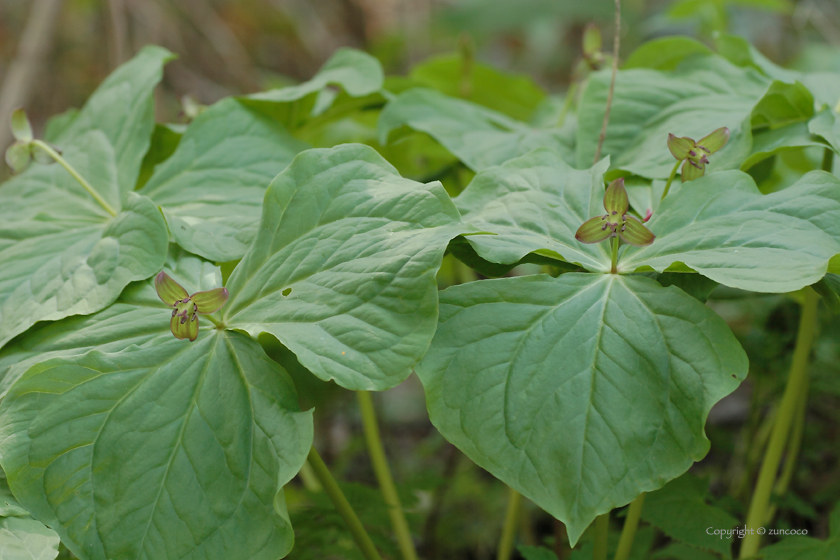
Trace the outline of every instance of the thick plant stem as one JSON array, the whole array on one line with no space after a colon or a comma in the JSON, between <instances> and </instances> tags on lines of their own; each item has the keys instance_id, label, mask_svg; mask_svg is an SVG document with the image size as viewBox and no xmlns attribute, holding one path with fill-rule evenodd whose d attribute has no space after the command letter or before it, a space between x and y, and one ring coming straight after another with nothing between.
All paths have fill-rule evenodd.
<instances>
[{"instance_id":1,"label":"thick plant stem","mask_svg":"<svg viewBox=\"0 0 840 560\"><path fill-rule=\"evenodd\" d=\"M521 495L513 489L509 487L509 497L508 504L501 536L498 547L497 560L509 560L512 555L515 543L517 531L519 525L518 521L521 507Z\"/></svg>"},{"instance_id":2,"label":"thick plant stem","mask_svg":"<svg viewBox=\"0 0 840 560\"><path fill-rule=\"evenodd\" d=\"M629 506L622 531L614 558L614 560L628 560L639 523L645 497L644 493L636 498Z\"/></svg>"},{"instance_id":3,"label":"thick plant stem","mask_svg":"<svg viewBox=\"0 0 840 560\"><path fill-rule=\"evenodd\" d=\"M620 0L615 0L615 30L613 50L613 58L611 80L609 88L605 112L593 163L597 163L600 159L603 146L606 136L614 93L616 79L617 75L620 46L621 17L620 6Z\"/></svg>"},{"instance_id":4,"label":"thick plant stem","mask_svg":"<svg viewBox=\"0 0 840 560\"><path fill-rule=\"evenodd\" d=\"M380 436L373 403L370 393L363 391L357 391L364 433L373 468L379 484L382 495L387 507L391 522L402 556L404 560L417 560L417 554L408 525L401 506L396 487L389 468Z\"/></svg>"},{"instance_id":5,"label":"thick plant stem","mask_svg":"<svg viewBox=\"0 0 840 560\"><path fill-rule=\"evenodd\" d=\"M827 172L832 173L833 169L834 151L830 148L826 147L824 153L822 165L822 169Z\"/></svg>"},{"instance_id":6,"label":"thick plant stem","mask_svg":"<svg viewBox=\"0 0 840 560\"><path fill-rule=\"evenodd\" d=\"M808 381L808 359L814 340L816 328L818 296L811 288L806 288L790 373L765 454L747 515L746 526L747 534L742 543L739 557L743 559L757 555L761 541L758 531L767 518L771 498L783 452L796 416L797 409Z\"/></svg>"},{"instance_id":7,"label":"thick plant stem","mask_svg":"<svg viewBox=\"0 0 840 560\"><path fill-rule=\"evenodd\" d=\"M595 529L593 555L593 560L606 560L608 552L609 522L609 513L598 516L595 520Z\"/></svg>"},{"instance_id":8,"label":"thick plant stem","mask_svg":"<svg viewBox=\"0 0 840 560\"><path fill-rule=\"evenodd\" d=\"M309 451L308 460L314 474L324 489L339 514L345 522L366 560L383 560L358 517L320 456L313 446Z\"/></svg>"},{"instance_id":9,"label":"thick plant stem","mask_svg":"<svg viewBox=\"0 0 840 560\"><path fill-rule=\"evenodd\" d=\"M618 274L617 266L618 258L618 253L620 240L617 236L612 238L611 245L612 256L611 259L611 274Z\"/></svg>"},{"instance_id":10,"label":"thick plant stem","mask_svg":"<svg viewBox=\"0 0 840 560\"><path fill-rule=\"evenodd\" d=\"M778 496L782 496L786 493L794 475L804 432L805 417L807 411L808 389L807 379L803 388L789 439L787 445L783 467L775 486L774 490L774 494ZM777 504L772 504L769 510L765 523L770 524L774 518L777 508Z\"/></svg>"},{"instance_id":11,"label":"thick plant stem","mask_svg":"<svg viewBox=\"0 0 840 560\"><path fill-rule=\"evenodd\" d=\"M310 463L308 461L303 464L298 474L303 484L307 491L315 493L323 491L323 487L318 480Z\"/></svg>"},{"instance_id":12,"label":"thick plant stem","mask_svg":"<svg viewBox=\"0 0 840 560\"><path fill-rule=\"evenodd\" d=\"M93 188L61 155L45 142L36 139L32 141L32 145L45 152L64 168L78 183L82 185L89 194L112 216L116 216L117 213Z\"/></svg>"},{"instance_id":13,"label":"thick plant stem","mask_svg":"<svg viewBox=\"0 0 840 560\"><path fill-rule=\"evenodd\" d=\"M672 183L675 177L680 165L683 162L680 160L678 160L672 169L672 170L667 181L660 200L664 200L669 192Z\"/></svg>"}]
</instances>

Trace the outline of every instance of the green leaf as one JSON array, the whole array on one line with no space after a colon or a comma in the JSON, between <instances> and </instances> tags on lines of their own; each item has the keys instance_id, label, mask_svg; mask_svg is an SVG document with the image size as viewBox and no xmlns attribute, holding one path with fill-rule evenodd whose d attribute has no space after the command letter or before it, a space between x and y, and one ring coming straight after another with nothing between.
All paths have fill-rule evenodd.
<instances>
[{"instance_id":1,"label":"green leaf","mask_svg":"<svg viewBox=\"0 0 840 560\"><path fill-rule=\"evenodd\" d=\"M538 128L467 101L450 97L431 89L415 88L402 93L387 105L380 115L379 126L380 144L386 144L391 132L405 126L429 134L473 170L478 171L504 162L540 147L552 149L568 161L574 160L574 119L568 119L562 128Z\"/></svg>"},{"instance_id":2,"label":"green leaf","mask_svg":"<svg viewBox=\"0 0 840 560\"><path fill-rule=\"evenodd\" d=\"M840 118L838 118L838 114L829 109L825 109L810 121L808 128L810 132L823 138L836 153L840 154Z\"/></svg>"},{"instance_id":3,"label":"green leaf","mask_svg":"<svg viewBox=\"0 0 840 560\"><path fill-rule=\"evenodd\" d=\"M690 56L698 54L712 54L711 50L704 44L692 38L683 36L671 36L660 38L645 42L632 53L623 64L622 69L643 68L665 71L674 71L682 61Z\"/></svg>"},{"instance_id":4,"label":"green leaf","mask_svg":"<svg viewBox=\"0 0 840 560\"><path fill-rule=\"evenodd\" d=\"M175 56L162 47L146 46L133 59L119 67L98 87L81 110L63 132L55 136L53 141L63 149L67 149L71 145L83 144L82 136L93 130L101 131L113 148L117 169L117 183L121 192L126 192L134 189L143 159L148 149L154 126L154 89L162 77L163 65Z\"/></svg>"},{"instance_id":5,"label":"green leaf","mask_svg":"<svg viewBox=\"0 0 840 560\"><path fill-rule=\"evenodd\" d=\"M658 551L651 557L656 560L719 560L719 556L698 549L681 543L674 543Z\"/></svg>"},{"instance_id":6,"label":"green leaf","mask_svg":"<svg viewBox=\"0 0 840 560\"><path fill-rule=\"evenodd\" d=\"M75 314L88 314L102 309L115 300L129 282L149 277L160 269L165 259L168 239L166 225L157 207L146 198L132 192L153 128L153 89L161 75L162 65L171 55L163 49L148 47L106 79L74 120L56 139L65 148L64 157L92 186L94 190L118 212L113 218L60 165L34 166L5 184L0 191L0 346L38 321L55 320Z\"/></svg>"},{"instance_id":7,"label":"green leaf","mask_svg":"<svg viewBox=\"0 0 840 560\"><path fill-rule=\"evenodd\" d=\"M711 406L735 389L747 372L747 357L722 319L692 297L673 287L666 289L647 277L570 273L556 279L543 275L473 282L444 290L440 297L440 325L427 355L416 369L425 387L430 418L440 432L474 461L566 524L573 545L596 516L628 503L640 493L658 489L705 455L710 447L703 428Z\"/></svg>"},{"instance_id":8,"label":"green leaf","mask_svg":"<svg viewBox=\"0 0 840 560\"><path fill-rule=\"evenodd\" d=\"M517 262L532 252L577 264L593 272L606 272L610 270L610 254L607 245L585 245L575 240L575 232L589 218L603 214L603 175L610 162L604 161L585 171L574 170L552 151L542 149L479 173L455 201L464 221L482 231L490 232L494 235L474 235L465 237L479 256L493 263L508 264Z\"/></svg>"},{"instance_id":9,"label":"green leaf","mask_svg":"<svg viewBox=\"0 0 840 560\"><path fill-rule=\"evenodd\" d=\"M0 480L0 517L30 517L29 512L20 506L18 502L12 494L4 475Z\"/></svg>"},{"instance_id":10,"label":"green leaf","mask_svg":"<svg viewBox=\"0 0 840 560\"><path fill-rule=\"evenodd\" d=\"M723 172L706 176L684 185L665 199L647 225L657 238L653 244L642 249L626 248L619 258L619 271L630 271L678 269L686 267L722 284L751 291L781 293L796 290L819 281L826 273L830 259L840 251L840 180L824 172L811 172L786 190L762 196L751 178L742 172Z\"/></svg>"},{"instance_id":11,"label":"green leaf","mask_svg":"<svg viewBox=\"0 0 840 560\"><path fill-rule=\"evenodd\" d=\"M156 168L155 172L140 191L162 207L173 240L188 251L219 262L241 259L255 235L266 187L277 174L284 169L296 154L308 146L293 137L283 126L257 108L245 106L236 99L225 99L202 112L190 125L172 156Z\"/></svg>"},{"instance_id":12,"label":"green leaf","mask_svg":"<svg viewBox=\"0 0 840 560\"><path fill-rule=\"evenodd\" d=\"M657 527L670 537L701 549L714 552L727 558L731 557L732 539L722 538L717 534L707 534L708 529L729 530L737 524L738 520L724 511L708 504L706 500L709 483L688 473L669 483L661 489L646 496L642 513L642 519Z\"/></svg>"},{"instance_id":13,"label":"green leaf","mask_svg":"<svg viewBox=\"0 0 840 560\"><path fill-rule=\"evenodd\" d=\"M764 160L782 152L808 147L825 147L824 143L820 142L818 137L809 132L809 122L800 122L773 129L765 129L754 133L753 138L752 153L741 165L741 170L747 170Z\"/></svg>"},{"instance_id":14,"label":"green leaf","mask_svg":"<svg viewBox=\"0 0 840 560\"><path fill-rule=\"evenodd\" d=\"M764 547L761 551L765 560L827 560L840 557L840 503L837 504L832 512L830 518L830 537L824 541L804 536L792 536L784 538L781 542Z\"/></svg>"},{"instance_id":15,"label":"green leaf","mask_svg":"<svg viewBox=\"0 0 840 560\"><path fill-rule=\"evenodd\" d=\"M15 494L34 517L56 529L65 545L81 560L114 558L163 559L216 556L233 559L277 559L291 550L293 538L281 487L299 471L313 439L311 413L299 413L294 388L285 371L267 357L257 343L241 333L215 330L203 331L195 343L182 342L167 335L141 347L133 346L112 354L95 350L79 356L53 359L33 366L11 389L0 406L1 462Z\"/></svg>"},{"instance_id":16,"label":"green leaf","mask_svg":"<svg viewBox=\"0 0 840 560\"><path fill-rule=\"evenodd\" d=\"M150 147L144 157L135 190L142 188L144 186L155 171L156 167L169 158L176 150L186 128L186 125L162 124L156 124L151 141Z\"/></svg>"},{"instance_id":17,"label":"green leaf","mask_svg":"<svg viewBox=\"0 0 840 560\"><path fill-rule=\"evenodd\" d=\"M663 179L669 177L674 161L667 147L668 134L698 139L723 126L730 128L731 137L726 146L712 157L707 172L724 169L737 169L750 152L750 125L755 107L759 109L755 119L765 126L778 126L806 110L798 104L807 92L802 86L773 83L755 70L736 67L720 57L695 55L683 61L675 71L667 72L645 69L622 70L618 73L613 104L603 152L612 155L614 167L648 178ZM584 93L578 113L577 167L589 166L593 159L603 118L610 79L610 72L601 72L593 75Z\"/></svg>"},{"instance_id":18,"label":"green leaf","mask_svg":"<svg viewBox=\"0 0 840 560\"><path fill-rule=\"evenodd\" d=\"M14 517L0 519L0 557L4 560L52 560L58 556L59 538L58 534L41 523L30 518Z\"/></svg>"},{"instance_id":19,"label":"green leaf","mask_svg":"<svg viewBox=\"0 0 840 560\"><path fill-rule=\"evenodd\" d=\"M165 341L172 336L169 332L169 321L172 308L160 300L155 290L153 278L129 284L115 303L94 314L69 317L59 321L38 323L0 350L0 398L5 395L14 382L33 365L39 362L56 357L76 356L95 348L103 352L118 352L132 345L143 346L162 334ZM203 260L185 253L172 244L172 251L164 267L165 272L191 293L221 286L222 280L219 268ZM211 328L202 323L204 329Z\"/></svg>"},{"instance_id":20,"label":"green leaf","mask_svg":"<svg viewBox=\"0 0 840 560\"><path fill-rule=\"evenodd\" d=\"M31 125L24 109L22 108L18 108L11 113L11 127L14 138L19 141L24 142L31 142L33 139L33 134Z\"/></svg>"},{"instance_id":21,"label":"green leaf","mask_svg":"<svg viewBox=\"0 0 840 560\"><path fill-rule=\"evenodd\" d=\"M557 560L557 557L555 553L547 548L543 547L522 545L517 548L524 560Z\"/></svg>"},{"instance_id":22,"label":"green leaf","mask_svg":"<svg viewBox=\"0 0 840 560\"><path fill-rule=\"evenodd\" d=\"M463 97L469 101L519 120L528 121L547 94L530 77L505 73L487 65L472 60L467 67L463 57L456 55L443 55L426 60L411 69L410 77L419 85L435 89L448 96L455 97Z\"/></svg>"},{"instance_id":23,"label":"green leaf","mask_svg":"<svg viewBox=\"0 0 840 560\"><path fill-rule=\"evenodd\" d=\"M257 238L226 284L231 297L224 311L224 323L231 328L244 330L255 337L264 331L273 335L296 355L301 364L317 376L351 389L377 390L392 387L404 380L427 348L436 327L437 293L435 276L450 238L466 231L455 208L440 183L420 184L400 177L394 168L370 147L352 144L303 152L268 186Z\"/></svg>"},{"instance_id":24,"label":"green leaf","mask_svg":"<svg viewBox=\"0 0 840 560\"><path fill-rule=\"evenodd\" d=\"M376 58L362 51L348 48L339 48L311 80L299 85L276 89L247 96L248 99L284 103L298 100L325 89L329 85L338 85L353 97L361 97L378 91L382 88L384 77L381 65Z\"/></svg>"}]
</instances>

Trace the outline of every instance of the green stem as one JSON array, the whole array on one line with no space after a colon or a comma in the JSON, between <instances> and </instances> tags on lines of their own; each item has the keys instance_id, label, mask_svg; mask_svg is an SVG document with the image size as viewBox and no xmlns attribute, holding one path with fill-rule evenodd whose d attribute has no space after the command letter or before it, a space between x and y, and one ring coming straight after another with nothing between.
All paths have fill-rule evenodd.
<instances>
[{"instance_id":1,"label":"green stem","mask_svg":"<svg viewBox=\"0 0 840 560\"><path fill-rule=\"evenodd\" d=\"M116 210L107 203L79 173L57 152L50 146L44 142L36 139L31 143L46 153L66 169L74 179L82 185L85 189L106 211L113 216L117 214Z\"/></svg>"},{"instance_id":2,"label":"green stem","mask_svg":"<svg viewBox=\"0 0 840 560\"><path fill-rule=\"evenodd\" d=\"M606 560L608 552L609 522L609 512L597 517L595 520L595 529L593 555L593 560Z\"/></svg>"},{"instance_id":3,"label":"green stem","mask_svg":"<svg viewBox=\"0 0 840 560\"><path fill-rule=\"evenodd\" d=\"M827 172L832 173L833 169L834 151L830 148L826 147L824 151L824 155L822 165L822 169Z\"/></svg>"},{"instance_id":4,"label":"green stem","mask_svg":"<svg viewBox=\"0 0 840 560\"><path fill-rule=\"evenodd\" d=\"M636 498L630 505L626 515L624 524L615 555L613 560L628 560L632 547L635 535L637 531L644 502L645 494L643 493Z\"/></svg>"},{"instance_id":5,"label":"green stem","mask_svg":"<svg viewBox=\"0 0 840 560\"><path fill-rule=\"evenodd\" d=\"M618 258L618 252L620 240L616 235L611 242L612 255L611 266L611 274L618 274L617 266Z\"/></svg>"},{"instance_id":6,"label":"green stem","mask_svg":"<svg viewBox=\"0 0 840 560\"><path fill-rule=\"evenodd\" d=\"M739 557L743 559L755 556L760 548L761 536L757 532L767 518L771 498L783 452L791 430L803 389L807 386L808 376L808 359L813 343L816 329L818 296L810 287L804 291L805 298L802 310L789 378L779 408L752 498L747 516L746 525L747 534L742 543Z\"/></svg>"},{"instance_id":7,"label":"green stem","mask_svg":"<svg viewBox=\"0 0 840 560\"><path fill-rule=\"evenodd\" d=\"M339 514L345 522L353 537L363 554L366 560L383 560L358 517L320 456L313 446L309 451L308 460L314 474L324 489Z\"/></svg>"},{"instance_id":8,"label":"green stem","mask_svg":"<svg viewBox=\"0 0 840 560\"><path fill-rule=\"evenodd\" d=\"M808 383L806 378L806 382L802 388L802 392L788 442L785 455L785 461L773 492L777 496L783 496L787 491L792 480L795 470L804 432L805 416L806 416L808 395ZM777 510L777 504L773 503L770 507L765 523L770 524L774 517Z\"/></svg>"},{"instance_id":9,"label":"green stem","mask_svg":"<svg viewBox=\"0 0 840 560\"><path fill-rule=\"evenodd\" d=\"M373 403L370 393L363 391L357 391L364 433L372 465L379 484L382 495L388 510L391 522L402 556L406 560L417 560L417 555L412 538L386 458L383 445L381 440Z\"/></svg>"},{"instance_id":10,"label":"green stem","mask_svg":"<svg viewBox=\"0 0 840 560\"><path fill-rule=\"evenodd\" d=\"M298 474L303 484L307 491L315 493L323 491L323 487L318 480L310 463L306 460Z\"/></svg>"},{"instance_id":11,"label":"green stem","mask_svg":"<svg viewBox=\"0 0 840 560\"><path fill-rule=\"evenodd\" d=\"M682 162L682 160L678 160L672 170L666 183L666 185L660 200L664 200L664 199L669 192L672 183L675 177L680 165Z\"/></svg>"},{"instance_id":12,"label":"green stem","mask_svg":"<svg viewBox=\"0 0 840 560\"><path fill-rule=\"evenodd\" d=\"M578 82L573 82L569 87L556 125L557 128L561 128L563 125L576 95L577 95L577 90L579 86Z\"/></svg>"},{"instance_id":13,"label":"green stem","mask_svg":"<svg viewBox=\"0 0 840 560\"><path fill-rule=\"evenodd\" d=\"M216 318L211 315L203 315L201 316L207 319L216 327L220 329L226 328L223 322Z\"/></svg>"},{"instance_id":14,"label":"green stem","mask_svg":"<svg viewBox=\"0 0 840 560\"><path fill-rule=\"evenodd\" d=\"M509 495L508 504L501 536L498 547L497 560L509 560L513 552L518 526L519 513L521 508L521 495L513 489L509 487Z\"/></svg>"}]
</instances>

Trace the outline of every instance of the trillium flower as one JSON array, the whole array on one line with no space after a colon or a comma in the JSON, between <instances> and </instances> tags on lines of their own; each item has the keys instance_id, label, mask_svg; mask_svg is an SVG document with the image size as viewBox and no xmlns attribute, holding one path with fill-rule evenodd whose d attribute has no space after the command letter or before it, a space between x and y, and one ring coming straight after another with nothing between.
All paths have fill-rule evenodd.
<instances>
[{"instance_id":1,"label":"trillium flower","mask_svg":"<svg viewBox=\"0 0 840 560\"><path fill-rule=\"evenodd\" d=\"M697 141L687 137L677 137L673 134L669 134L667 145L673 156L679 161L684 161L681 171L682 182L688 182L703 176L705 172L705 167L709 162L708 156L718 151L725 146L731 134L728 128L722 127Z\"/></svg>"},{"instance_id":2,"label":"trillium flower","mask_svg":"<svg viewBox=\"0 0 840 560\"><path fill-rule=\"evenodd\" d=\"M188 294L186 290L164 272L160 272L155 278L155 288L160 299L165 303L173 307L170 325L171 331L176 338L194 341L198 333L198 319L197 314L208 314L219 310L227 301L229 294L227 288L220 288Z\"/></svg>"},{"instance_id":3,"label":"trillium flower","mask_svg":"<svg viewBox=\"0 0 840 560\"><path fill-rule=\"evenodd\" d=\"M39 163L47 164L53 163L53 159L41 149L39 149L35 140L31 125L25 112L22 108L18 108L11 114L11 128L15 141L6 149L5 159L14 174L24 171L33 159ZM62 152L55 147L50 145L58 154Z\"/></svg>"},{"instance_id":4,"label":"trillium flower","mask_svg":"<svg viewBox=\"0 0 840 560\"><path fill-rule=\"evenodd\" d=\"M575 235L578 241L589 244L596 243L618 236L625 243L636 246L648 246L655 240L655 235L646 228L641 221L628 214L629 202L623 178L619 178L611 183L607 188L604 197L604 207L607 214L589 219L580 226Z\"/></svg>"}]
</instances>

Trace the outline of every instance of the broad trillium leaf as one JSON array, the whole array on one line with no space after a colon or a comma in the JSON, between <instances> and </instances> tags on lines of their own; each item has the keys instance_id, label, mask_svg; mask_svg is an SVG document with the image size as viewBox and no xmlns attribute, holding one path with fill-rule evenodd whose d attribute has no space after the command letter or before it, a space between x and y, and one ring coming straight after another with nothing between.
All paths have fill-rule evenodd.
<instances>
[{"instance_id":1,"label":"broad trillium leaf","mask_svg":"<svg viewBox=\"0 0 840 560\"><path fill-rule=\"evenodd\" d=\"M55 320L75 314L88 314L102 309L115 300L129 282L149 277L162 267L166 255L168 236L165 223L157 207L147 198L132 192L154 126L152 110L153 89L160 77L163 63L171 56L165 49L147 48L107 78L81 111L55 140L64 147L64 157L91 185L101 198L117 212L113 217L59 165L33 165L23 173L4 184L0 192L0 346L38 321Z\"/></svg>"},{"instance_id":2,"label":"broad trillium leaf","mask_svg":"<svg viewBox=\"0 0 840 560\"><path fill-rule=\"evenodd\" d=\"M370 147L350 144L330 149L315 149L301 153L268 187L257 238L226 284L231 297L223 312L226 326L243 330L255 337L264 332L272 334L299 358L300 363L316 375L350 389L378 390L392 387L404 380L427 348L435 331L437 312L436 274L449 240L466 230L456 209L440 183L421 184L400 177L394 168Z\"/></svg>"},{"instance_id":3,"label":"broad trillium leaf","mask_svg":"<svg viewBox=\"0 0 840 560\"><path fill-rule=\"evenodd\" d=\"M28 517L8 517L0 519L0 556L5 560L53 560L58 556L59 538L58 534L41 523Z\"/></svg>"},{"instance_id":4,"label":"broad trillium leaf","mask_svg":"<svg viewBox=\"0 0 840 560\"><path fill-rule=\"evenodd\" d=\"M657 238L653 245L643 248L626 247L619 256L619 272L681 270L686 267L724 285L757 292L779 293L793 291L818 282L828 270L831 259L840 252L840 180L825 172L811 172L787 189L763 196L751 178L742 172L730 171L708 175L683 186L665 199L647 225Z\"/></svg>"},{"instance_id":5,"label":"broad trillium leaf","mask_svg":"<svg viewBox=\"0 0 840 560\"><path fill-rule=\"evenodd\" d=\"M569 117L562 128L537 128L497 112L464 100L453 98L431 89L413 88L402 93L387 105L380 115L379 126L380 144L387 144L391 132L404 126L430 135L470 168L477 171L499 164L540 147L552 149L568 161L574 161L574 145L575 121Z\"/></svg>"},{"instance_id":6,"label":"broad trillium leaf","mask_svg":"<svg viewBox=\"0 0 840 560\"><path fill-rule=\"evenodd\" d=\"M674 71L668 72L639 68L620 71L617 76L614 98L603 153L612 155L614 167L651 179L666 179L675 162L665 144L670 132L679 137L701 138L713 130L724 126L730 129L731 137L726 146L712 158L708 172L724 169L737 169L750 152L752 127L776 127L798 120L807 120L813 113L813 99L802 85L774 82L753 69L736 67L721 57L693 55L683 60ZM578 113L577 166L584 167L591 164L597 144L609 88L610 72L599 72L591 78L584 93Z\"/></svg>"},{"instance_id":7,"label":"broad trillium leaf","mask_svg":"<svg viewBox=\"0 0 840 560\"><path fill-rule=\"evenodd\" d=\"M274 559L284 556L292 548L293 536L281 488L298 472L310 448L313 433L311 413L299 413L294 385L284 370L267 356L257 342L238 332L204 329L195 343L184 342L168 336L142 347L133 346L114 354L95 350L79 356L52 359L32 366L7 394L0 408L0 461L15 495L34 517L55 529L69 549L82 560L102 560L114 558L161 559L191 558Z\"/></svg>"},{"instance_id":8,"label":"broad trillium leaf","mask_svg":"<svg viewBox=\"0 0 840 560\"><path fill-rule=\"evenodd\" d=\"M431 420L444 436L478 464L565 523L573 545L595 517L631 501L642 492L654 491L678 476L706 454L710 446L703 430L710 407L737 387L749 369L746 356L725 322L700 302L675 287L665 288L647 277L570 273L555 278L543 275L473 282L444 290L440 296L440 323L429 351L416 369L424 385Z\"/></svg>"},{"instance_id":9,"label":"broad trillium leaf","mask_svg":"<svg viewBox=\"0 0 840 560\"><path fill-rule=\"evenodd\" d=\"M172 156L156 168L155 172L139 192L150 198L162 208L173 240L189 251L219 263L240 259L255 236L266 187L277 174L284 169L296 154L309 146L295 138L273 118L256 107L248 107L236 99L229 98L221 101L204 111L191 123Z\"/></svg>"},{"instance_id":10,"label":"broad trillium leaf","mask_svg":"<svg viewBox=\"0 0 840 560\"><path fill-rule=\"evenodd\" d=\"M518 262L526 255L533 252L574 263L594 272L609 272L611 257L607 245L587 245L575 240L575 233L579 226L594 215L603 214L603 175L609 165L608 159L587 170L574 170L555 153L545 149L540 149L496 167L480 172L455 201L464 221L480 230L494 234L467 236L467 240L481 257L491 262L507 264Z\"/></svg>"},{"instance_id":11,"label":"broad trillium leaf","mask_svg":"<svg viewBox=\"0 0 840 560\"><path fill-rule=\"evenodd\" d=\"M468 62L459 54L449 54L430 58L413 67L409 75L410 79L419 85L435 89L449 96L456 97L466 94L471 102L480 105L522 121L529 121L538 107L546 98L546 92L528 76L507 73L485 64L472 60ZM465 78L464 70L469 64L469 75Z\"/></svg>"},{"instance_id":12,"label":"broad trillium leaf","mask_svg":"<svg viewBox=\"0 0 840 560\"><path fill-rule=\"evenodd\" d=\"M830 109L826 109L821 112L809 122L808 127L809 132L817 135L823 138L836 153L840 154L840 119L837 113Z\"/></svg>"},{"instance_id":13,"label":"broad trillium leaf","mask_svg":"<svg viewBox=\"0 0 840 560\"><path fill-rule=\"evenodd\" d=\"M328 89L328 85L339 86L351 97L362 97L381 91L384 81L384 73L381 65L376 58L362 51L349 48L339 48L310 81L294 86L275 89L250 95L246 99L256 101L264 101L284 104L309 98L304 110L298 110L298 118L305 117L311 112L316 115L322 113L330 106L337 95L335 91ZM298 124L297 119L293 115L287 124L293 127Z\"/></svg>"},{"instance_id":14,"label":"broad trillium leaf","mask_svg":"<svg viewBox=\"0 0 840 560\"><path fill-rule=\"evenodd\" d=\"M172 308L161 301L156 292L153 278L130 283L114 304L92 315L68 317L60 321L39 323L14 339L0 350L0 399L4 396L12 385L32 366L47 359L80 355L95 348L103 352L114 353L132 346L144 347L160 339L168 341L172 336L168 329ZM218 267L171 245L169 256L163 270L190 293L216 288L222 285L222 275ZM212 329L206 320L201 328Z\"/></svg>"}]
</instances>

